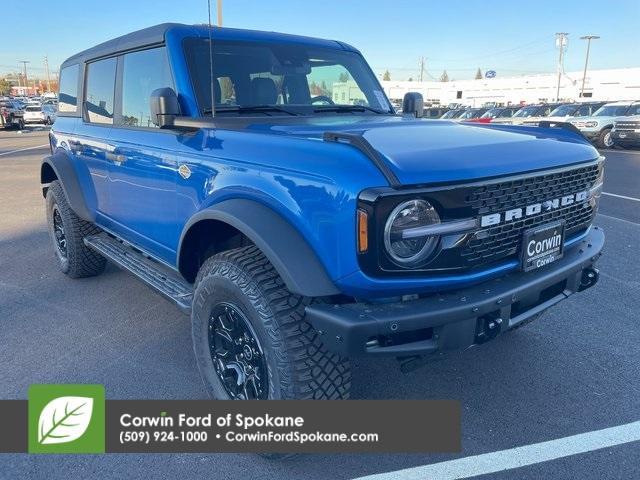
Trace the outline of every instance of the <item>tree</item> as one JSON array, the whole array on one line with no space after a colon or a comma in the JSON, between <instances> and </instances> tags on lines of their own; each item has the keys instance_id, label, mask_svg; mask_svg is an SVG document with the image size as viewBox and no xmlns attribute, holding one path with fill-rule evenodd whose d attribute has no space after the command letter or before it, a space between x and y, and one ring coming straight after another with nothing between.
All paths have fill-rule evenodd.
<instances>
[{"instance_id":1,"label":"tree","mask_svg":"<svg viewBox=\"0 0 640 480\"><path fill-rule=\"evenodd\" d=\"M478 79L482 79L483 77L483 75L480 68L479 67L476 73L475 77L476 81Z\"/></svg>"},{"instance_id":2,"label":"tree","mask_svg":"<svg viewBox=\"0 0 640 480\"><path fill-rule=\"evenodd\" d=\"M383 81L390 81L391 79L391 75L388 69L384 72L383 77Z\"/></svg>"},{"instance_id":3,"label":"tree","mask_svg":"<svg viewBox=\"0 0 640 480\"><path fill-rule=\"evenodd\" d=\"M447 82L449 81L449 77L445 69L440 77L440 81L443 82Z\"/></svg>"},{"instance_id":4,"label":"tree","mask_svg":"<svg viewBox=\"0 0 640 480\"><path fill-rule=\"evenodd\" d=\"M413 80L413 77L409 77L408 80L410 82L414 81Z\"/></svg>"},{"instance_id":5,"label":"tree","mask_svg":"<svg viewBox=\"0 0 640 480\"><path fill-rule=\"evenodd\" d=\"M9 94L11 90L11 86L12 86L10 82L4 78L0 79L0 95L5 95Z\"/></svg>"},{"instance_id":6,"label":"tree","mask_svg":"<svg viewBox=\"0 0 640 480\"><path fill-rule=\"evenodd\" d=\"M349 74L345 72L344 72L339 75L339 82L344 83L348 82L349 78Z\"/></svg>"}]
</instances>

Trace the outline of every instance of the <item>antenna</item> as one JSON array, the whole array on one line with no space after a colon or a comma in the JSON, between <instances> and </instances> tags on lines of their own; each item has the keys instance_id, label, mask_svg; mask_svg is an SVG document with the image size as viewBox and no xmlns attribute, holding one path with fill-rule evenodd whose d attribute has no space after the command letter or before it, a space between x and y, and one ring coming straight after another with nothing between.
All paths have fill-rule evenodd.
<instances>
[{"instance_id":1,"label":"antenna","mask_svg":"<svg viewBox=\"0 0 640 480\"><path fill-rule=\"evenodd\" d=\"M209 42L210 84L211 106L211 114L212 118L215 117L215 99L214 80L215 82L213 71L213 58L212 35L211 12L211 0L207 0L208 6L208 28Z\"/></svg>"}]
</instances>

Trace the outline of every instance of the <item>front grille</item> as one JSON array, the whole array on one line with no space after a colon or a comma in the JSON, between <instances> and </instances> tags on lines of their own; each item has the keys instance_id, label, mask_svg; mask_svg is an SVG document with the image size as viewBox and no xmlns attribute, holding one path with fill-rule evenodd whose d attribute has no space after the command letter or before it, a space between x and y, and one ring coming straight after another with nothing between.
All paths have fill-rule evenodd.
<instances>
[{"instance_id":1,"label":"front grille","mask_svg":"<svg viewBox=\"0 0 640 480\"><path fill-rule=\"evenodd\" d=\"M492 184L475 188L467 196L466 201L479 216L519 208L587 190L594 186L598 178L601 163L570 170ZM468 267L486 266L497 261L516 257L519 253L523 231L556 220L565 220L565 235L568 237L585 229L592 222L595 211L594 203L587 201L502 224L486 228L475 233L462 250L461 255Z\"/></svg>"},{"instance_id":2,"label":"front grille","mask_svg":"<svg viewBox=\"0 0 640 480\"><path fill-rule=\"evenodd\" d=\"M640 129L640 122L616 122L615 125L615 129L618 130L629 130Z\"/></svg>"}]
</instances>

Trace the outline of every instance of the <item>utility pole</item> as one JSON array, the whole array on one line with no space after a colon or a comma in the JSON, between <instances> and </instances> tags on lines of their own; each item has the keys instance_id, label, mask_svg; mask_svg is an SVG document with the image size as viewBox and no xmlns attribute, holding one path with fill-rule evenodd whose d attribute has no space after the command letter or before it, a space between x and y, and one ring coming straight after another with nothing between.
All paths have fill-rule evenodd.
<instances>
[{"instance_id":1,"label":"utility pole","mask_svg":"<svg viewBox=\"0 0 640 480\"><path fill-rule=\"evenodd\" d=\"M218 27L222 27L223 24L222 3L223 0L217 0L217 15Z\"/></svg>"},{"instance_id":2,"label":"utility pole","mask_svg":"<svg viewBox=\"0 0 640 480\"><path fill-rule=\"evenodd\" d=\"M584 69L581 89L580 93L580 97L584 97L584 90L586 77L589 58L590 50L590 46L591 40L599 39L600 37L596 35L586 35L579 38L587 41L587 47L585 63Z\"/></svg>"},{"instance_id":3,"label":"utility pole","mask_svg":"<svg viewBox=\"0 0 640 480\"><path fill-rule=\"evenodd\" d=\"M44 59L44 64L46 77L47 83L47 91L50 92L51 92L51 87L50 76L48 60L47 56L45 56Z\"/></svg>"},{"instance_id":4,"label":"utility pole","mask_svg":"<svg viewBox=\"0 0 640 480\"><path fill-rule=\"evenodd\" d=\"M420 82L424 81L423 80L424 73L425 69L425 58L423 55L420 59Z\"/></svg>"},{"instance_id":5,"label":"utility pole","mask_svg":"<svg viewBox=\"0 0 640 480\"><path fill-rule=\"evenodd\" d=\"M17 63L22 63L23 65L23 73L24 83L27 89L27 94L29 86L28 84L27 69L27 63L30 63L30 61L20 61Z\"/></svg>"},{"instance_id":6,"label":"utility pole","mask_svg":"<svg viewBox=\"0 0 640 480\"><path fill-rule=\"evenodd\" d=\"M559 101L560 89L561 77L564 70L563 62L564 58L564 50L567 44L567 40L568 32L560 32L556 34L556 45L559 49L558 71L557 88L556 97L556 101Z\"/></svg>"}]
</instances>

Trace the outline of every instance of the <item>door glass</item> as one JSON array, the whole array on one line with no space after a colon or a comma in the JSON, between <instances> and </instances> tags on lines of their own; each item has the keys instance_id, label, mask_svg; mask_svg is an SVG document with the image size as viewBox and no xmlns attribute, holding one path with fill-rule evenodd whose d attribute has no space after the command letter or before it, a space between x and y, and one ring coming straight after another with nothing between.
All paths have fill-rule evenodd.
<instances>
[{"instance_id":1,"label":"door glass","mask_svg":"<svg viewBox=\"0 0 640 480\"><path fill-rule=\"evenodd\" d=\"M113 124L113 112L115 83L116 61L116 57L103 60L91 63L87 66L87 79L85 97L85 119L90 122L94 123L109 124Z\"/></svg>"},{"instance_id":2,"label":"door glass","mask_svg":"<svg viewBox=\"0 0 640 480\"><path fill-rule=\"evenodd\" d=\"M76 112L77 108L78 84L79 65L77 64L62 69L60 73L59 96L59 112Z\"/></svg>"},{"instance_id":3,"label":"door glass","mask_svg":"<svg viewBox=\"0 0 640 480\"><path fill-rule=\"evenodd\" d=\"M173 88L173 82L165 48L153 49L135 52L124 55L123 78L123 86L122 125L137 127L157 127L151 119L150 104L150 96L155 89L167 87Z\"/></svg>"}]
</instances>

